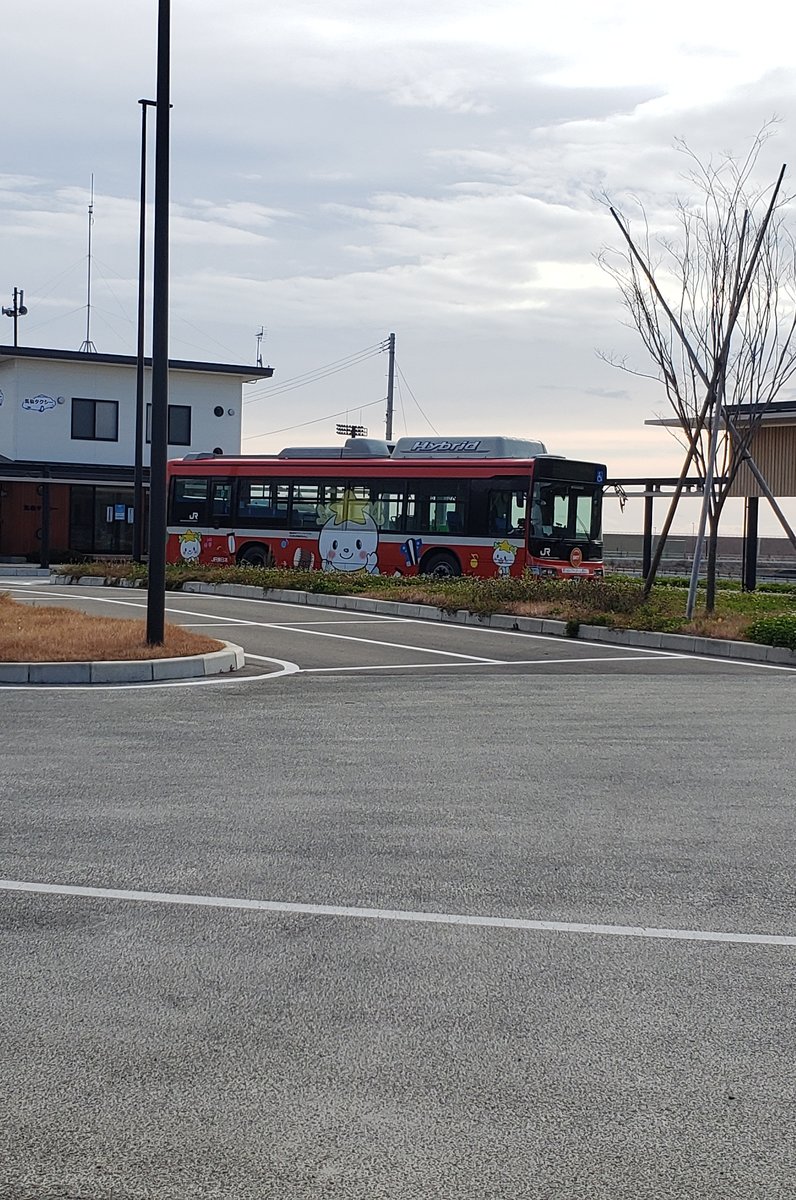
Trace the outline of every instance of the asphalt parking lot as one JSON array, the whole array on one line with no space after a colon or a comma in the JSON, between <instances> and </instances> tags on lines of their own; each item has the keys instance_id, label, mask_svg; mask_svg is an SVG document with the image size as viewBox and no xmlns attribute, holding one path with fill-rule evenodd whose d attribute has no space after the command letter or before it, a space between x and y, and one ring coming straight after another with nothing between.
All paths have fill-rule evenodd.
<instances>
[{"instance_id":1,"label":"asphalt parking lot","mask_svg":"<svg viewBox=\"0 0 796 1200\"><path fill-rule=\"evenodd\" d=\"M174 593L167 617L245 646L244 675L194 683L84 688L8 687L0 690L4 728L0 807L0 948L3 956L4 1034L0 1047L0 1196L5 1200L247 1200L251 1198L627 1200L790 1198L796 1193L794 994L794 672L770 667L263 602ZM15 595L126 616L146 601L140 592L8 584Z\"/></svg>"}]
</instances>

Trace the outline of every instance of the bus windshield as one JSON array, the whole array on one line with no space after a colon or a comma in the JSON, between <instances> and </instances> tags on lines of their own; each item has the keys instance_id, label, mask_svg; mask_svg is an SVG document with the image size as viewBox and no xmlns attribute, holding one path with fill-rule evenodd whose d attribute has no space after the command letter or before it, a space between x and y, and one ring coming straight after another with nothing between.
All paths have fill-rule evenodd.
<instances>
[{"instance_id":1,"label":"bus windshield","mask_svg":"<svg viewBox=\"0 0 796 1200\"><path fill-rule=\"evenodd\" d=\"M586 542L599 542L601 538L601 508L602 488L561 480L535 481L532 492L529 535L533 537L564 539Z\"/></svg>"}]
</instances>

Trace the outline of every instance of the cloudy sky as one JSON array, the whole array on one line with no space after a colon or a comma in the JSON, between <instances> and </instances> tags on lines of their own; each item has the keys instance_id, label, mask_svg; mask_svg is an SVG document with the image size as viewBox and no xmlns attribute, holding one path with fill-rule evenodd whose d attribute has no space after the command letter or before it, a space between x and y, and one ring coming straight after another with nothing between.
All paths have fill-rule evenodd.
<instances>
[{"instance_id":1,"label":"cloudy sky","mask_svg":"<svg viewBox=\"0 0 796 1200\"><path fill-rule=\"evenodd\" d=\"M616 0L541 6L522 0L406 0L399 6L375 0L223 0L172 0L172 356L253 363L259 326L264 326L263 358L275 368L273 385L250 387L244 410L244 451L275 450L285 444L334 441L335 412L382 433L387 358L375 350L392 330L397 338L396 434L501 433L542 438L552 452L605 461L613 475L677 474L682 453L667 432L644 427L644 420L667 412L659 386L606 366L598 351L644 360L610 280L595 266L594 255L617 236L598 195L643 199L654 219L665 226L674 196L688 192L674 139L684 136L698 153L743 152L762 123L775 114L781 121L760 162L761 179L771 178L789 157L796 131L796 43L770 31L790 27L790 6L773 0L761 21L735 19L725 3L672 0L662 9ZM4 13L2 148L0 160L0 296L21 285L30 311L19 327L22 344L78 349L85 336L86 234L89 181L95 175L94 273L91 338L100 351L135 353L140 97L155 95L156 1L31 0ZM610 528L637 528L637 514L611 511ZM686 505L681 529L697 518Z\"/></svg>"}]
</instances>

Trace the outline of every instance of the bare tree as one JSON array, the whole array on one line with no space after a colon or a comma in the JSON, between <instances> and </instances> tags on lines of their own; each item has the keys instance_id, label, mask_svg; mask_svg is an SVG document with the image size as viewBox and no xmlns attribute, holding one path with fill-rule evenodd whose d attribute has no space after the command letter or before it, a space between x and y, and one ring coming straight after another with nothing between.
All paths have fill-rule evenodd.
<instances>
[{"instance_id":1,"label":"bare tree","mask_svg":"<svg viewBox=\"0 0 796 1200\"><path fill-rule=\"evenodd\" d=\"M654 234L644 207L640 205L642 236L633 237L627 220L612 206L611 211L625 239L623 248L602 251L599 261L617 284L632 327L637 330L689 446L682 480L692 462L706 489L699 543L708 525L707 611L714 609L719 522L727 498L742 462L748 464L789 535L794 536L751 456L750 447L766 409L796 371L796 245L787 224L788 197L780 191L784 168L775 184L759 191L752 182L761 150L772 130L769 124L761 130L744 160L728 155L702 162L683 141L677 145L688 161L687 181L696 199L676 202L676 235ZM688 614L693 612L699 564L696 554ZM614 365L641 375L624 360L608 359ZM680 493L678 488L663 535L667 534ZM648 590L654 579L654 569L647 578Z\"/></svg>"}]
</instances>

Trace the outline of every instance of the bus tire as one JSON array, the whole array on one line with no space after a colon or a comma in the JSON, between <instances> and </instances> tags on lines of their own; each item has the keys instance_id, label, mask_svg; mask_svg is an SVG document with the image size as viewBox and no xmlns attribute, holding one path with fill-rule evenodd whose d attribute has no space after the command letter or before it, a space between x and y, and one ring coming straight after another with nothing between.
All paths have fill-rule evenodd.
<instances>
[{"instance_id":1,"label":"bus tire","mask_svg":"<svg viewBox=\"0 0 796 1200\"><path fill-rule=\"evenodd\" d=\"M242 566L263 567L272 566L274 559L269 547L261 543L252 543L243 548L239 553L237 557L237 563Z\"/></svg>"},{"instance_id":2,"label":"bus tire","mask_svg":"<svg viewBox=\"0 0 796 1200\"><path fill-rule=\"evenodd\" d=\"M448 551L431 551L421 560L419 572L422 575L434 576L438 578L450 578L462 576L461 566L456 556Z\"/></svg>"}]
</instances>

